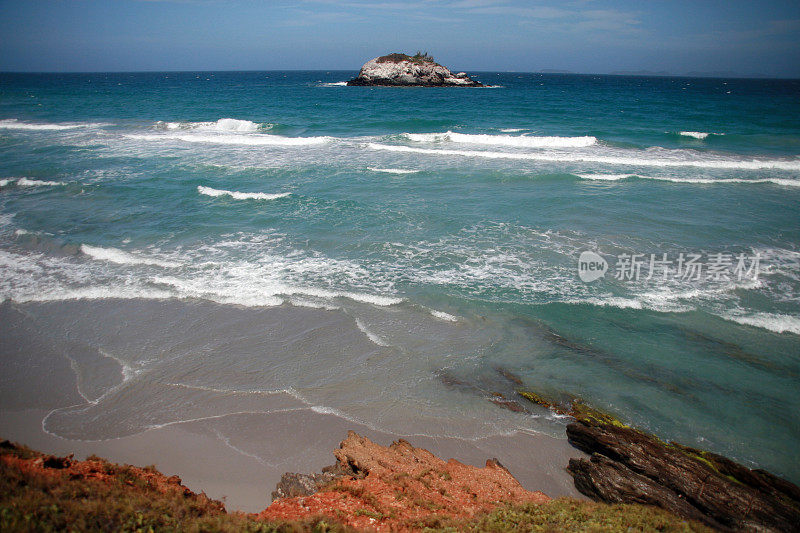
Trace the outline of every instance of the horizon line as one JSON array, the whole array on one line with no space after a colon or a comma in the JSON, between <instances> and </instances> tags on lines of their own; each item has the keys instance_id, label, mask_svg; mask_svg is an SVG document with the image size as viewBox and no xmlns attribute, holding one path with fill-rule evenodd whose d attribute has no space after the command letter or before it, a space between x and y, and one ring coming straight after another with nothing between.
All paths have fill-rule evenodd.
<instances>
[{"instance_id":1,"label":"horizon line","mask_svg":"<svg viewBox=\"0 0 800 533\"><path fill-rule=\"evenodd\" d=\"M639 71L585 72L561 71L557 69L541 69L537 71L522 71L510 70L494 71L462 69L477 74L536 74L560 76L601 76L663 78L733 79L787 80L785 81L800 80L800 77L759 74L741 74L721 75L714 73L691 73L681 74L650 72L645 70ZM30 75L53 74L121 74L194 73L218 73L277 72L358 72L360 69L232 69L212 70L194 69L164 70L155 69L151 70L99 70L95 71L71 70L36 71L12 70L0 70L0 75L9 74L25 74Z\"/></svg>"}]
</instances>

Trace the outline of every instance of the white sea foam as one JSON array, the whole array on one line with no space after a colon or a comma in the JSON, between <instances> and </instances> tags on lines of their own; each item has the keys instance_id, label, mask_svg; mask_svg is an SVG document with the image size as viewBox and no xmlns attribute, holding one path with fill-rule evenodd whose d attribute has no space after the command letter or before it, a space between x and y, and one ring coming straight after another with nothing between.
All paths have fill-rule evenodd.
<instances>
[{"instance_id":1,"label":"white sea foam","mask_svg":"<svg viewBox=\"0 0 800 533\"><path fill-rule=\"evenodd\" d=\"M744 325L757 327L778 333L791 333L800 335L800 317L773 313L756 313L749 315L729 314L722 317Z\"/></svg>"},{"instance_id":2,"label":"white sea foam","mask_svg":"<svg viewBox=\"0 0 800 533\"><path fill-rule=\"evenodd\" d=\"M223 118L213 122L168 122L158 121L155 125L156 129L177 130L197 130L210 132L229 133L252 133L264 129L268 129L273 125L268 123L261 124L246 120L227 118Z\"/></svg>"},{"instance_id":3,"label":"white sea foam","mask_svg":"<svg viewBox=\"0 0 800 533\"><path fill-rule=\"evenodd\" d=\"M398 304L402 302L402 298L384 296L344 291L334 291L305 287L287 287L279 294L292 295L302 295L315 297L332 299L337 298L346 298L355 301L380 306L390 306Z\"/></svg>"},{"instance_id":4,"label":"white sea foam","mask_svg":"<svg viewBox=\"0 0 800 533\"><path fill-rule=\"evenodd\" d=\"M7 186L14 181L11 179L3 179L1 180L0 181L0 188L2 188Z\"/></svg>"},{"instance_id":5,"label":"white sea foam","mask_svg":"<svg viewBox=\"0 0 800 533\"><path fill-rule=\"evenodd\" d=\"M379 306L390 306L403 302L401 298L345 291L335 291L305 286L289 285L280 279L265 279L259 275L260 269L247 264L240 266L229 266L226 270L230 275L220 279L212 278L182 279L184 278L157 276L152 279L157 284L169 285L176 289L179 297L192 297L208 299L216 302L261 307L277 306L284 303L284 297L303 296L330 300L344 298L358 302ZM280 270L280 265L275 265L268 270Z\"/></svg>"},{"instance_id":6,"label":"white sea foam","mask_svg":"<svg viewBox=\"0 0 800 533\"><path fill-rule=\"evenodd\" d=\"M15 184L20 187L26 187L49 186L62 186L67 184L65 182L41 180L31 179L23 177L18 179Z\"/></svg>"},{"instance_id":7,"label":"white sea foam","mask_svg":"<svg viewBox=\"0 0 800 533\"><path fill-rule=\"evenodd\" d=\"M408 174L417 173L421 170L404 169L390 168L385 168L367 167L370 171L383 173L400 174Z\"/></svg>"},{"instance_id":8,"label":"white sea foam","mask_svg":"<svg viewBox=\"0 0 800 533\"><path fill-rule=\"evenodd\" d=\"M178 294L173 293L173 296L184 298L200 298L224 304L232 304L253 307L272 307L284 304L284 299L278 296L281 291L281 285L271 284L255 287L237 283L235 279L231 280L223 280L201 277L189 279L174 277L157 276L151 279L155 284L167 285L173 288Z\"/></svg>"},{"instance_id":9,"label":"white sea foam","mask_svg":"<svg viewBox=\"0 0 800 533\"><path fill-rule=\"evenodd\" d=\"M526 160L556 162L595 162L616 165L666 167L689 167L727 169L774 169L796 171L800 170L800 160L769 160L689 159L667 158L657 159L641 157L619 156L606 156L589 153L575 153L553 152L531 153L484 151L473 151L442 149L430 149L396 145L388 145L376 143L367 143L367 147L374 150L378 150L435 155L473 157L496 159Z\"/></svg>"},{"instance_id":10,"label":"white sea foam","mask_svg":"<svg viewBox=\"0 0 800 533\"><path fill-rule=\"evenodd\" d=\"M703 132L691 131L680 131L678 135L690 137L697 139L702 140L706 139L709 135L724 135L724 133Z\"/></svg>"},{"instance_id":11,"label":"white sea foam","mask_svg":"<svg viewBox=\"0 0 800 533\"><path fill-rule=\"evenodd\" d=\"M119 285L112 286L95 286L71 289L62 289L47 291L36 290L25 294L14 295L13 300L20 302L40 302L74 300L128 299L150 299L157 300L174 298L175 294L165 291L135 287L127 287Z\"/></svg>"},{"instance_id":12,"label":"white sea foam","mask_svg":"<svg viewBox=\"0 0 800 533\"><path fill-rule=\"evenodd\" d=\"M578 176L583 179L592 180L612 181L616 181L629 178L635 176L631 174L579 174Z\"/></svg>"},{"instance_id":13,"label":"white sea foam","mask_svg":"<svg viewBox=\"0 0 800 533\"><path fill-rule=\"evenodd\" d=\"M342 81L338 82L320 83L319 87L336 87L347 86L347 81Z\"/></svg>"},{"instance_id":14,"label":"white sea foam","mask_svg":"<svg viewBox=\"0 0 800 533\"><path fill-rule=\"evenodd\" d=\"M0 120L0 129L32 130L66 130L73 129L95 125L96 124L53 124L47 123L41 124L22 122L16 119L6 119L4 120Z\"/></svg>"},{"instance_id":15,"label":"white sea foam","mask_svg":"<svg viewBox=\"0 0 800 533\"><path fill-rule=\"evenodd\" d=\"M616 181L631 178L635 178L649 180L666 181L676 183L699 184L761 184L768 183L791 187L800 187L800 180L785 178L761 178L753 179L731 178L686 178L662 176L645 176L637 174L579 174L579 178L590 180Z\"/></svg>"},{"instance_id":16,"label":"white sea foam","mask_svg":"<svg viewBox=\"0 0 800 533\"><path fill-rule=\"evenodd\" d=\"M356 319L355 323L359 330L360 330L376 345L385 347L390 345L376 334L368 329L360 319Z\"/></svg>"},{"instance_id":17,"label":"white sea foam","mask_svg":"<svg viewBox=\"0 0 800 533\"><path fill-rule=\"evenodd\" d=\"M442 320L452 322L456 322L459 320L456 316L440 311L431 309L430 314L435 317Z\"/></svg>"},{"instance_id":18,"label":"white sea foam","mask_svg":"<svg viewBox=\"0 0 800 533\"><path fill-rule=\"evenodd\" d=\"M524 131L528 131L526 129L522 128L506 128L504 129L500 129L501 132L506 133L515 133Z\"/></svg>"},{"instance_id":19,"label":"white sea foam","mask_svg":"<svg viewBox=\"0 0 800 533\"><path fill-rule=\"evenodd\" d=\"M216 130L222 131L245 132L254 132L259 130L259 124L246 120L241 120L229 118L225 118L217 120L213 127Z\"/></svg>"},{"instance_id":20,"label":"white sea foam","mask_svg":"<svg viewBox=\"0 0 800 533\"><path fill-rule=\"evenodd\" d=\"M473 144L518 147L541 148L581 148L596 145L597 139L591 136L571 137L545 136L521 136L474 134L465 134L448 131L444 133L416 134L406 133L402 135L413 142L451 142L465 144Z\"/></svg>"},{"instance_id":21,"label":"white sea foam","mask_svg":"<svg viewBox=\"0 0 800 533\"><path fill-rule=\"evenodd\" d=\"M309 137L287 137L264 134L233 135L217 134L201 134L188 132L180 134L140 134L126 135L125 137L133 140L154 141L176 140L184 142L252 146L306 146L324 144L329 142L333 139L327 136Z\"/></svg>"},{"instance_id":22,"label":"white sea foam","mask_svg":"<svg viewBox=\"0 0 800 533\"><path fill-rule=\"evenodd\" d=\"M293 297L288 301L294 306L310 308L315 309L321 309L329 311L335 311L340 309L340 307L333 305L325 303L320 300L313 300L306 298L302 298Z\"/></svg>"},{"instance_id":23,"label":"white sea foam","mask_svg":"<svg viewBox=\"0 0 800 533\"><path fill-rule=\"evenodd\" d=\"M200 194L213 197L228 196L238 200L252 199L271 200L289 196L292 193L268 193L250 192L250 193L235 191L221 190L203 186L198 186L197 189Z\"/></svg>"},{"instance_id":24,"label":"white sea foam","mask_svg":"<svg viewBox=\"0 0 800 533\"><path fill-rule=\"evenodd\" d=\"M130 381L134 377L138 374L142 372L142 369L135 369L126 361L121 358L114 355L102 349L98 349L99 353L103 356L107 358L111 359L117 362L120 366L120 371L123 379L123 383Z\"/></svg>"},{"instance_id":25,"label":"white sea foam","mask_svg":"<svg viewBox=\"0 0 800 533\"><path fill-rule=\"evenodd\" d=\"M179 266L179 263L152 258L130 253L116 248L104 248L82 244L80 248L81 252L95 259L123 265L150 265L171 268Z\"/></svg>"}]
</instances>

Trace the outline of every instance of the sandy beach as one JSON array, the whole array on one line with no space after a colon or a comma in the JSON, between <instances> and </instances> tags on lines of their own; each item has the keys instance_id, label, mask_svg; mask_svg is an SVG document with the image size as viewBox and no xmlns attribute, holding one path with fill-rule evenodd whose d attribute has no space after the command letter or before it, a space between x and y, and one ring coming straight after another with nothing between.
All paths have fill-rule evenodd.
<instances>
[{"instance_id":1,"label":"sandy beach","mask_svg":"<svg viewBox=\"0 0 800 533\"><path fill-rule=\"evenodd\" d=\"M488 458L498 458L528 490L540 490L551 496L579 496L565 470L569 458L584 456L562 439L534 432L471 438L437 437L435 429L420 424L417 435L382 431L314 408L284 394L264 397L251 395L193 396L187 402L193 406L174 410L186 398L177 398L175 404L152 404L146 393L152 389L124 379L120 364L106 357L89 358L96 347L86 329L91 325L100 329L111 308L78 302L21 305L6 303L1 306L0 336L5 340L0 346L6 365L0 384L0 436L49 453L64 455L74 453L78 459L95 453L112 461L144 466L154 464L167 475L178 475L189 488L226 502L229 509L257 512L265 508L280 476L286 472L313 472L333 462L332 452L351 429L383 445L401 437L444 458L452 458L481 467ZM178 302L160 303L136 302L116 305L114 319L121 329L113 342L120 354L125 345L134 352L136 332L124 333L122 325L135 329L137 321L159 306L168 305L175 314L189 314L194 304ZM85 440L66 431L54 414L88 412L90 416L75 418L92 438ZM107 410L129 418L123 421L93 410L104 403ZM231 316L243 310L202 304ZM59 333L52 320L70 324L70 334ZM167 379L166 372L150 372L152 384ZM113 391L123 383L127 386L115 397ZM137 419L148 420L149 428L135 423ZM318 312L301 308L300 313L306 316ZM297 308L277 312L297 313ZM47 323L47 334L41 328Z\"/></svg>"}]
</instances>

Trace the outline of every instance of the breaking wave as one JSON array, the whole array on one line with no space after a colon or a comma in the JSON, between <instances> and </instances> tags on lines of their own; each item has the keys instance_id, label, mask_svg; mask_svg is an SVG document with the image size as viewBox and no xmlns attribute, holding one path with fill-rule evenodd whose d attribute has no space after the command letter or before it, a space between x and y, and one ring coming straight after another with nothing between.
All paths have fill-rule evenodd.
<instances>
[{"instance_id":1,"label":"breaking wave","mask_svg":"<svg viewBox=\"0 0 800 533\"><path fill-rule=\"evenodd\" d=\"M733 314L725 315L723 318L745 325L757 327L777 333L791 333L800 335L800 317L773 313L757 313L749 315L737 315Z\"/></svg>"},{"instance_id":2,"label":"breaking wave","mask_svg":"<svg viewBox=\"0 0 800 533\"><path fill-rule=\"evenodd\" d=\"M286 137L274 135L261 134L239 135L209 134L195 134L189 132L180 134L125 135L127 138L136 140L153 141L175 140L193 143L203 143L233 145L266 146L303 146L323 144L329 142L333 139L327 136L313 137Z\"/></svg>"},{"instance_id":3,"label":"breaking wave","mask_svg":"<svg viewBox=\"0 0 800 533\"><path fill-rule=\"evenodd\" d=\"M415 142L452 142L456 143L535 148L582 148L596 144L597 140L594 136L567 137L549 136L522 136L475 134L465 134L449 131L444 133L417 134L403 133L404 137Z\"/></svg>"},{"instance_id":4,"label":"breaking wave","mask_svg":"<svg viewBox=\"0 0 800 533\"><path fill-rule=\"evenodd\" d=\"M58 130L67 130L93 126L97 126L100 124L64 124L42 123L34 123L22 122L16 119L5 119L0 121L0 129L29 130L49 130L53 131Z\"/></svg>"},{"instance_id":5,"label":"breaking wave","mask_svg":"<svg viewBox=\"0 0 800 533\"><path fill-rule=\"evenodd\" d=\"M367 167L367 169L373 172L385 173L398 174L409 174L421 172L418 170L407 169L387 168L383 168Z\"/></svg>"},{"instance_id":6,"label":"breaking wave","mask_svg":"<svg viewBox=\"0 0 800 533\"><path fill-rule=\"evenodd\" d=\"M225 132L242 133L251 133L266 129L270 129L273 125L269 123L261 124L246 120L228 118L224 118L213 122L166 122L160 121L155 124L156 129L173 130L196 130L225 133Z\"/></svg>"},{"instance_id":7,"label":"breaking wave","mask_svg":"<svg viewBox=\"0 0 800 533\"><path fill-rule=\"evenodd\" d=\"M250 199L271 200L288 196L292 193L265 193L253 192L249 193L236 191L221 190L203 186L198 186L197 189L200 194L213 197L228 196L238 200Z\"/></svg>"},{"instance_id":8,"label":"breaking wave","mask_svg":"<svg viewBox=\"0 0 800 533\"><path fill-rule=\"evenodd\" d=\"M31 179L23 177L18 179L15 183L17 186L24 187L51 186L62 186L67 184L65 182L53 181Z\"/></svg>"},{"instance_id":9,"label":"breaking wave","mask_svg":"<svg viewBox=\"0 0 800 533\"><path fill-rule=\"evenodd\" d=\"M106 248L98 247L82 244L79 250L84 254L89 256L94 259L124 265L149 265L170 268L180 266L178 263L141 256L137 254L133 254L116 248Z\"/></svg>"},{"instance_id":10,"label":"breaking wave","mask_svg":"<svg viewBox=\"0 0 800 533\"><path fill-rule=\"evenodd\" d=\"M723 169L742 169L747 170L772 169L796 171L800 170L800 160L767 160L693 159L663 158L659 159L627 156L609 156L590 153L571 153L557 152L529 153L486 151L474 151L443 149L430 149L406 146L368 143L367 147L374 150L379 150L436 155L472 157L495 159L525 160L555 162L592 162L628 166L673 167L689 167Z\"/></svg>"},{"instance_id":11,"label":"breaking wave","mask_svg":"<svg viewBox=\"0 0 800 533\"><path fill-rule=\"evenodd\" d=\"M722 133L705 132L689 131L680 131L678 135L694 138L699 140L703 140L712 135L717 135L721 136L726 134Z\"/></svg>"},{"instance_id":12,"label":"breaking wave","mask_svg":"<svg viewBox=\"0 0 800 533\"><path fill-rule=\"evenodd\" d=\"M753 179L731 178L682 178L659 176L644 176L636 174L577 174L582 179L591 180L616 181L630 179L640 179L647 180L666 181L676 183L699 184L763 184L768 183L791 187L800 187L800 180L784 178L763 178Z\"/></svg>"}]
</instances>

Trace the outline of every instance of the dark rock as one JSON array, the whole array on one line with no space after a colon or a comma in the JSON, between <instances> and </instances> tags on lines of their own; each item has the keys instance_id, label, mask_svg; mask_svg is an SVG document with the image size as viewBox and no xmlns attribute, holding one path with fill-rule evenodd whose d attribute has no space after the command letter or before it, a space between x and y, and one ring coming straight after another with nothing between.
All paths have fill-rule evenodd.
<instances>
[{"instance_id":1,"label":"dark rock","mask_svg":"<svg viewBox=\"0 0 800 533\"><path fill-rule=\"evenodd\" d=\"M72 462L72 457L71 455L67 457L63 457L49 456L45 457L43 461L43 466L47 468L59 469L63 469L69 467Z\"/></svg>"},{"instance_id":2,"label":"dark rock","mask_svg":"<svg viewBox=\"0 0 800 533\"><path fill-rule=\"evenodd\" d=\"M295 473L284 473L271 495L273 501L282 498L289 498L303 496L309 496L314 494L341 477L345 477L358 478L360 475L356 468L346 464L338 463L334 465L327 466L322 469L322 473L307 474Z\"/></svg>"},{"instance_id":3,"label":"dark rock","mask_svg":"<svg viewBox=\"0 0 800 533\"><path fill-rule=\"evenodd\" d=\"M568 469L579 491L595 500L617 503L645 503L658 506L689 519L696 519L719 529L754 531L797 531L800 524L800 488L763 470L752 470L722 456L672 443L665 443L654 436L627 426L603 414L582 417L566 427L570 443L590 455L590 459L571 459Z\"/></svg>"}]
</instances>

